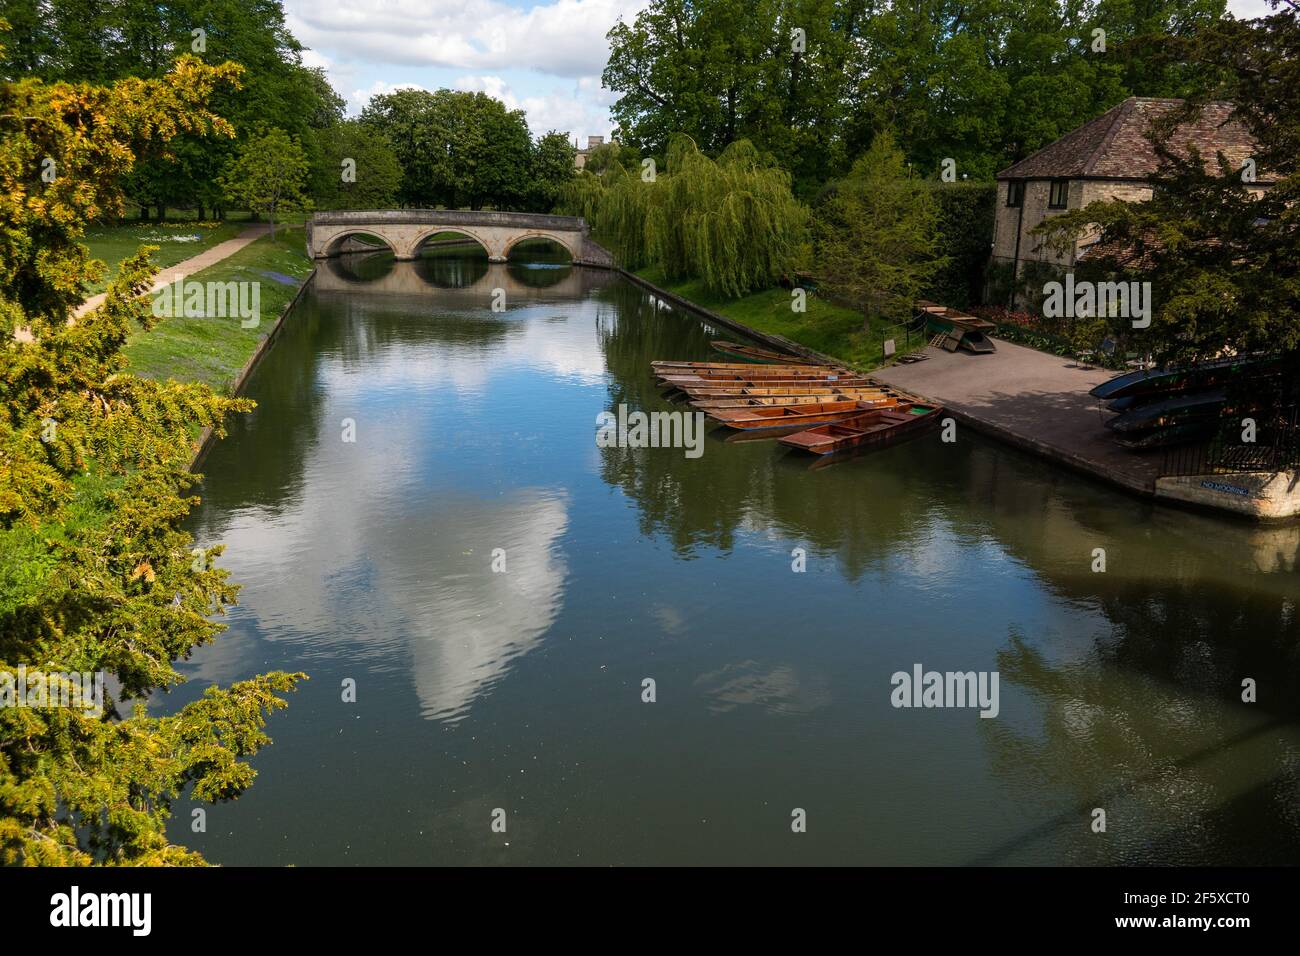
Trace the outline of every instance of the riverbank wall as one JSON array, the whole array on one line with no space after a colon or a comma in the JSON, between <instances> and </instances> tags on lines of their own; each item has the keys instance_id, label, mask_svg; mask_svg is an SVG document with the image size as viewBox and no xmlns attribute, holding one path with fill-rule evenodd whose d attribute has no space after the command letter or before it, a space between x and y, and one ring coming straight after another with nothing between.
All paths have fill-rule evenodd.
<instances>
[{"instance_id":1,"label":"riverbank wall","mask_svg":"<svg viewBox=\"0 0 1300 956\"><path fill-rule=\"evenodd\" d=\"M313 267L300 283L294 295L281 311L274 324L265 336L259 339L257 346L232 381L231 393L237 396L242 394L247 382L258 365L277 339L284 324L317 274L317 267ZM215 434L213 428L209 427L203 430L198 437L195 452L189 464L190 472L196 471L214 444Z\"/></svg>"}]
</instances>

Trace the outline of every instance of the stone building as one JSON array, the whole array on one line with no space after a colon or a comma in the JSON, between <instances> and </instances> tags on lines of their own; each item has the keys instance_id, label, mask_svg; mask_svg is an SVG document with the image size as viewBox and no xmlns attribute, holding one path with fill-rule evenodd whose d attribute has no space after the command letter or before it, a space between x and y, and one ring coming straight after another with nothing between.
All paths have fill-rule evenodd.
<instances>
[{"instance_id":1,"label":"stone building","mask_svg":"<svg viewBox=\"0 0 1300 956\"><path fill-rule=\"evenodd\" d=\"M1092 202L1114 199L1141 201L1151 197L1150 177L1158 168L1158 156L1146 136L1153 120L1181 106L1182 100L1130 97L1096 118L997 174L998 188L992 246L993 266L1001 266L1003 288L1012 289L1020 285L1032 263L1047 263L1054 271L1069 272L1096 235L1084 235L1062 256L1042 246L1030 230L1050 216L1085 206ZM1242 124L1228 119L1233 106L1226 102L1209 103L1194 121L1179 126L1169 141L1175 152L1184 155L1192 144L1211 167L1220 151L1234 168L1242 168L1253 152L1253 141ZM1013 303L1024 304L1018 296Z\"/></svg>"},{"instance_id":2,"label":"stone building","mask_svg":"<svg viewBox=\"0 0 1300 956\"><path fill-rule=\"evenodd\" d=\"M575 168L580 169L584 168L590 153L605 142L603 135L592 135L588 137L587 149L580 149L575 152Z\"/></svg>"}]
</instances>

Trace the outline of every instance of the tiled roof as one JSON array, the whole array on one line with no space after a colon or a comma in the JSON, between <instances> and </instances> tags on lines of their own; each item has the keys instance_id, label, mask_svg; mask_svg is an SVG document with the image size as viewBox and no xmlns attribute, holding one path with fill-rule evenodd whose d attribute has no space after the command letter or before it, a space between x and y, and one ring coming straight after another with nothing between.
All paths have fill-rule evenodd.
<instances>
[{"instance_id":1,"label":"tiled roof","mask_svg":"<svg viewBox=\"0 0 1300 956\"><path fill-rule=\"evenodd\" d=\"M1158 168L1158 158L1146 134L1155 118L1166 115L1180 106L1183 100L1130 97L1095 119L1072 131L1051 144L997 174L998 179L1065 178L1146 179ZM1232 165L1240 167L1254 150L1253 139L1241 123L1229 120L1233 104L1222 102L1205 104L1195 119L1178 127L1169 141L1175 153L1185 154L1188 146L1194 143L1208 164L1214 164L1217 151L1222 151Z\"/></svg>"}]
</instances>

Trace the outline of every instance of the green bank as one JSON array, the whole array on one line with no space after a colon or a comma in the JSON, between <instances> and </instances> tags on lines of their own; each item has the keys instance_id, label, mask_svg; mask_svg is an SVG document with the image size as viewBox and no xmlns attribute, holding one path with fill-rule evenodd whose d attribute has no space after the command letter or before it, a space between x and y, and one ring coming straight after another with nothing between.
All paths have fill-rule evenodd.
<instances>
[{"instance_id":1,"label":"green bank","mask_svg":"<svg viewBox=\"0 0 1300 956\"><path fill-rule=\"evenodd\" d=\"M231 390L234 380L312 270L313 263L305 254L302 228L279 229L274 237L264 236L216 264L185 279L187 289L191 283L256 283L258 318L254 326L236 316L218 317L175 309L150 331L138 330L131 336L126 351L133 372L149 378L202 382L218 389Z\"/></svg>"},{"instance_id":2,"label":"green bank","mask_svg":"<svg viewBox=\"0 0 1300 956\"><path fill-rule=\"evenodd\" d=\"M902 329L875 318L866 321L862 312L836 304L811 292L806 295L803 312L795 311L792 290L781 288L768 289L737 298L726 298L710 292L701 278L672 282L665 279L659 266L651 266L635 271L636 275L658 287L729 319L761 332L776 334L837 359L854 368L868 370L884 364L884 341L895 337L899 352L905 351Z\"/></svg>"}]
</instances>

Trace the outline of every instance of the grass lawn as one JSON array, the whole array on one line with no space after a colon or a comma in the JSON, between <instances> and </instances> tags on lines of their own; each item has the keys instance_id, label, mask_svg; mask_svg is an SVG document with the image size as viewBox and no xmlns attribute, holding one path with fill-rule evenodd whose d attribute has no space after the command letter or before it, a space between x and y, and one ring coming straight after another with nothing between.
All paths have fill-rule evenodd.
<instances>
[{"instance_id":1,"label":"grass lawn","mask_svg":"<svg viewBox=\"0 0 1300 956\"><path fill-rule=\"evenodd\" d=\"M164 269L200 253L221 242L237 237L249 223L229 220L222 222L128 222L116 225L89 228L83 241L93 258L104 260L108 267L104 277L100 282L88 286L87 296L103 292L116 273L122 260L135 253L141 244L157 245L158 249L152 256L153 261Z\"/></svg>"},{"instance_id":2,"label":"grass lawn","mask_svg":"<svg viewBox=\"0 0 1300 956\"><path fill-rule=\"evenodd\" d=\"M777 334L840 360L852 367L867 370L884 364L883 340L890 337L898 338L899 330L888 330L885 323L873 319L870 329L865 328L862 313L809 294L805 313L795 313L791 307L791 291L783 288L769 289L736 299L722 298L707 291L702 280L673 283L666 281L657 267L648 267L635 273L655 285L733 320L760 331ZM899 338L898 351L905 351L904 342Z\"/></svg>"},{"instance_id":3,"label":"grass lawn","mask_svg":"<svg viewBox=\"0 0 1300 956\"><path fill-rule=\"evenodd\" d=\"M303 230L299 227L277 232L276 242L265 236L227 259L189 278L198 281L260 281L260 322L258 328L242 329L238 318L168 318L149 332L135 331L126 349L135 373L154 378L203 381L226 391L263 336L267 334L312 267L303 247ZM0 532L0 617L31 601L56 563L48 541L66 541L74 528L98 526L108 517L103 495L118 485L121 479L92 470L74 480L73 497L65 522L31 527L21 523ZM236 231L244 224L233 224Z\"/></svg>"},{"instance_id":4,"label":"grass lawn","mask_svg":"<svg viewBox=\"0 0 1300 956\"><path fill-rule=\"evenodd\" d=\"M238 317L167 317L149 332L135 331L125 347L133 372L145 377L203 382L228 393L235 377L252 354L262 336L269 331L314 264L306 255L302 228L277 229L275 240L266 235L220 262L187 278L186 282L259 282L260 323L255 328L243 328Z\"/></svg>"}]
</instances>

